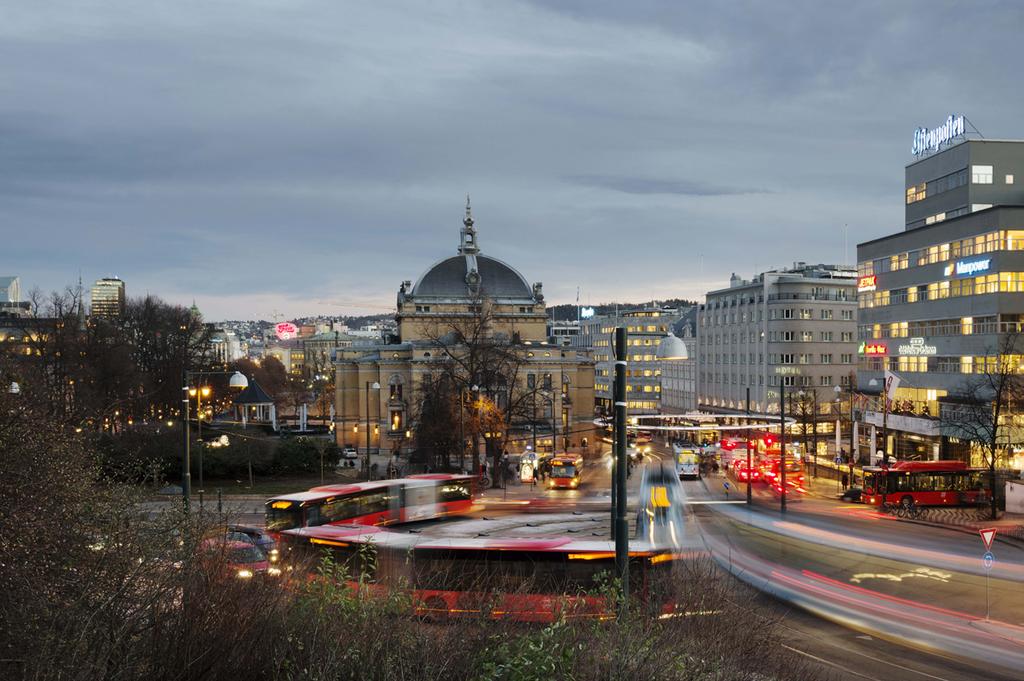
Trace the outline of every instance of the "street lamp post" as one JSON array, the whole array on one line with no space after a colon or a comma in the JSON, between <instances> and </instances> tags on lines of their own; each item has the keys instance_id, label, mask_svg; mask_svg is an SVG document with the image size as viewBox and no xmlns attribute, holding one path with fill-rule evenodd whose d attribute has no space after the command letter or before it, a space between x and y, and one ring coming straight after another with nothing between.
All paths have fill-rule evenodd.
<instances>
[{"instance_id":1,"label":"street lamp post","mask_svg":"<svg viewBox=\"0 0 1024 681\"><path fill-rule=\"evenodd\" d=\"M193 376L214 375L231 375L229 382L229 388L242 389L248 388L248 379L240 371L194 371L183 368L183 412L182 416L183 428L182 492L183 500L183 507L186 512L190 510L191 482L190 421L190 395L191 391L190 384Z\"/></svg>"},{"instance_id":2,"label":"street lamp post","mask_svg":"<svg viewBox=\"0 0 1024 681\"><path fill-rule=\"evenodd\" d=\"M198 464L199 476L199 488L200 492L204 492L204 474L203 457L205 446L202 439L201 428L203 415L201 403L202 397L210 395L211 389L207 386L189 389L189 396L195 396L197 401L197 439L199 443L199 460Z\"/></svg>"},{"instance_id":3,"label":"street lamp post","mask_svg":"<svg viewBox=\"0 0 1024 681\"><path fill-rule=\"evenodd\" d=\"M779 464L781 490L780 497L780 509L782 513L786 513L786 465L785 467L786 441L785 404L785 376L780 381L780 466Z\"/></svg>"},{"instance_id":4,"label":"street lamp post","mask_svg":"<svg viewBox=\"0 0 1024 681\"><path fill-rule=\"evenodd\" d=\"M371 445L370 434L370 420L369 393L371 388L379 391L381 387L379 382L375 382L365 381L366 408L366 453L365 457L366 475L367 482L371 479L371 474L370 449Z\"/></svg>"}]
</instances>

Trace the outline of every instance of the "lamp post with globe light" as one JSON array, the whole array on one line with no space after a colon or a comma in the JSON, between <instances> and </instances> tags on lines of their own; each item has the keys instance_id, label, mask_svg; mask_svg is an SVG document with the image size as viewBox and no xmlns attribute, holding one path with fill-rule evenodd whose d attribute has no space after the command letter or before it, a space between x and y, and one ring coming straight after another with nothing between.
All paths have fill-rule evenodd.
<instances>
[{"instance_id":1,"label":"lamp post with globe light","mask_svg":"<svg viewBox=\"0 0 1024 681\"><path fill-rule=\"evenodd\" d=\"M182 485L183 507L186 512L190 510L191 487L190 416L190 399L193 394L199 394L196 389L189 387L194 376L214 375L230 375L229 387L233 389L244 389L248 387L249 383L245 375L238 371L195 371L183 369L183 454Z\"/></svg>"}]
</instances>

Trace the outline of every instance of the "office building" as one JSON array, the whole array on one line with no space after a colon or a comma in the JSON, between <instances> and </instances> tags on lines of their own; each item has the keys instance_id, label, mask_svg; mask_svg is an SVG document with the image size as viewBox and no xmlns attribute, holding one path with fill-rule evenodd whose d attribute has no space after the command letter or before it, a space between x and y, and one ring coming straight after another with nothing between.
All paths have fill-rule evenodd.
<instances>
[{"instance_id":1,"label":"office building","mask_svg":"<svg viewBox=\"0 0 1024 681\"><path fill-rule=\"evenodd\" d=\"M697 409L696 377L697 353L696 325L697 321L697 305L689 308L677 322L670 326L670 334L660 341L656 355L659 361L661 386L660 397L660 412L664 414L694 413Z\"/></svg>"},{"instance_id":2,"label":"office building","mask_svg":"<svg viewBox=\"0 0 1024 681\"><path fill-rule=\"evenodd\" d=\"M956 420L956 400L978 373L988 371L1020 331L1024 309L1024 164L1024 141L962 139L908 164L905 170L905 230L858 245L859 335L860 347L858 386L861 391L879 394L885 368L895 372L901 383L888 411L874 407L865 411L864 418L871 428L869 451L883 450L882 427L886 429L885 450L901 459L959 458L980 466L984 461L976 447L962 440L949 424ZM1014 453L1000 455L1000 465L1022 466L1024 458Z\"/></svg>"},{"instance_id":3,"label":"office building","mask_svg":"<svg viewBox=\"0 0 1024 681\"><path fill-rule=\"evenodd\" d=\"M780 386L786 386L790 399L803 391L824 410L820 432L832 432L832 426L826 420L836 385L849 386L856 367L856 277L853 268L832 265L808 265L799 261L792 268L768 271L747 280L732 275L729 288L707 292L705 304L699 306L697 326L697 408L715 413L743 413L749 395L751 412L779 412Z\"/></svg>"},{"instance_id":4,"label":"office building","mask_svg":"<svg viewBox=\"0 0 1024 681\"><path fill-rule=\"evenodd\" d=\"M610 415L613 411L614 350L613 339L615 327L624 326L628 332L626 384L628 410L631 415L656 414L661 413L661 366L657 356L658 344L668 335L670 328L680 320L682 314L677 308L645 308L592 317L581 321L579 334L570 341L573 346L592 349L595 366L594 390L596 407L600 414Z\"/></svg>"},{"instance_id":5,"label":"office building","mask_svg":"<svg viewBox=\"0 0 1024 681\"><path fill-rule=\"evenodd\" d=\"M117 319L124 315L126 300L124 282L117 278L103 278L96 281L91 290L91 304L90 313L92 317L111 319Z\"/></svg>"}]
</instances>

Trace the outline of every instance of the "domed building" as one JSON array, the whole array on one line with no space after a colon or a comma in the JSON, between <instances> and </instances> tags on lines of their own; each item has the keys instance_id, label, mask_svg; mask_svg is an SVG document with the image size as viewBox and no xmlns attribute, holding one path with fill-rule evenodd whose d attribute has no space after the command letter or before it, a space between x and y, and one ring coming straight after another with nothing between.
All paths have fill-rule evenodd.
<instances>
[{"instance_id":1,"label":"domed building","mask_svg":"<svg viewBox=\"0 0 1024 681\"><path fill-rule=\"evenodd\" d=\"M492 424L487 432L473 432L477 414L454 407L458 421L465 463L472 460L474 448L479 454L521 453L529 447L539 451L580 452L597 446L593 435L594 369L589 351L546 343L546 310L541 282L531 284L515 267L481 252L468 198L456 254L433 263L415 282L408 280L400 284L396 304L397 337L373 346L354 346L335 350L335 428L337 443L382 456L376 461L381 472L389 455L417 453L420 461L429 445L417 441L423 404L443 380L463 395L463 404L487 405L505 426Z\"/></svg>"},{"instance_id":2,"label":"domed building","mask_svg":"<svg viewBox=\"0 0 1024 681\"><path fill-rule=\"evenodd\" d=\"M430 266L414 285L411 281L402 282L397 301L397 321L401 338L406 341L416 341L432 335L439 325L448 325L453 315L473 314L485 303L490 306L489 313L494 323L494 334L512 339L516 334L521 341L543 341L546 337L546 315L541 283L530 284L516 269L500 260L482 254L480 250L468 199L456 255L443 259Z\"/></svg>"}]
</instances>

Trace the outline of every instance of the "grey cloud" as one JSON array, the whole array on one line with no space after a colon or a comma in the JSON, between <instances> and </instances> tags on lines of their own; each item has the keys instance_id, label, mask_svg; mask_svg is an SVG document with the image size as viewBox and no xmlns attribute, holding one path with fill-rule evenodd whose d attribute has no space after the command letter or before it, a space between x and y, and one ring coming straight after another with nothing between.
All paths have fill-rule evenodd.
<instances>
[{"instance_id":1,"label":"grey cloud","mask_svg":"<svg viewBox=\"0 0 1024 681\"><path fill-rule=\"evenodd\" d=\"M641 177L617 176L580 175L567 177L569 181L588 186L608 189L629 194L645 195L650 194L669 194L704 197L711 196L725 196L745 194L766 193L764 189L715 186L704 183L686 180L667 180Z\"/></svg>"},{"instance_id":2,"label":"grey cloud","mask_svg":"<svg viewBox=\"0 0 1024 681\"><path fill-rule=\"evenodd\" d=\"M48 11L11 8L0 28L5 67L0 85L0 225L18 238L4 240L0 274L19 274L27 287L59 288L82 272L87 279L116 271L139 293L147 290L188 303L194 295L212 316L270 315L269 305L291 304L289 313L343 311L364 297L391 304L397 284L454 250L465 193L472 193L483 249L544 283L550 301L574 296L577 285L595 302L608 298L694 296L718 272L749 271L794 260L836 260L842 253L840 226L848 223L851 244L895 231L901 223L902 174L913 128L964 110L988 136L1021 136L1017 113L1024 105L1016 68L1024 54L1016 33L1023 15L1017 3L985 2L964 22L962 5L947 3L681 3L605 0L498 3L338 3L322 0L257 5L191 0L161 5L115 0L93 5L55 0ZM642 266L643 274L618 281L606 274L621 255ZM621 239L622 224L644 224L644 238ZM680 197L725 197L720 201L684 200Z\"/></svg>"}]
</instances>

